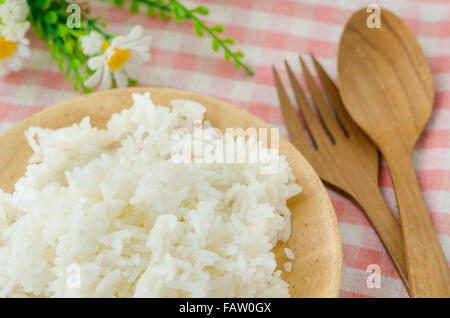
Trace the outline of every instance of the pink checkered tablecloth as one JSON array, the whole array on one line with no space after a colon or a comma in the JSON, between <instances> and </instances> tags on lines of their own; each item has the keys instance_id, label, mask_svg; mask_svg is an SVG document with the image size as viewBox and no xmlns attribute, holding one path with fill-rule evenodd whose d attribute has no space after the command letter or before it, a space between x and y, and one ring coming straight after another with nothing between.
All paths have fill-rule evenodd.
<instances>
[{"instance_id":1,"label":"pink checkered tablecloth","mask_svg":"<svg viewBox=\"0 0 450 318\"><path fill-rule=\"evenodd\" d=\"M301 75L298 54L314 53L331 76L336 80L336 62L338 42L345 23L352 13L361 7L375 3L394 12L403 19L417 37L427 57L434 76L436 94L433 114L416 148L414 160L419 181L436 230L448 261L450 264L450 0L391 0L387 1L368 0L200 0L196 1L183 1L188 5L203 4L210 8L210 15L205 18L206 22L223 24L227 34L236 40L236 47L245 52L245 60L257 73L251 78L242 70L235 70L232 64L225 62L220 54L213 53L209 38L198 38L193 34L191 22L180 23L151 18L143 14L131 15L127 10L91 0L94 15L103 14L109 23L108 32L115 34L127 32L136 24L142 25L147 33L153 36L151 51L153 58L143 69L139 79L140 85L169 87L193 91L226 100L256 115L286 133L271 73L271 64L276 65L281 71L284 58L288 60L296 73ZM340 225L344 255L344 266L341 297L408 297L407 293L380 241L361 210L346 198L333 191L329 191ZM59 71L44 43L30 34L32 53L23 70L0 79L0 132L4 131L19 121L44 108L77 95ZM380 181L382 191L391 209L395 210L395 199L391 181L384 161L381 166ZM366 271L368 264L379 264L381 268L381 288L369 289L365 281L369 275Z\"/></svg>"}]
</instances>

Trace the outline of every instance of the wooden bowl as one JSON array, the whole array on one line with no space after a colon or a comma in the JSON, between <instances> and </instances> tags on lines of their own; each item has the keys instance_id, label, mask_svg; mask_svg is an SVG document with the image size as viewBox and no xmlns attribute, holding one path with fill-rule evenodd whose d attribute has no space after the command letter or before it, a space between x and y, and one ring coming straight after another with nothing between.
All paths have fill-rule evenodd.
<instances>
[{"instance_id":1,"label":"wooden bowl","mask_svg":"<svg viewBox=\"0 0 450 318\"><path fill-rule=\"evenodd\" d=\"M273 249L282 273L282 277L289 282L291 297L337 297L340 291L342 271L342 248L337 220L329 198L321 181L310 165L296 148L280 135L279 145L281 154L285 155L299 184L303 187L303 192L288 201L288 205L292 212L292 235L287 243L278 245ZM242 127L240 128L271 128L266 123L246 112L223 101L195 93L163 88L129 88L113 90L85 95L57 104L31 116L10 129L0 136L0 188L7 192L13 192L16 181L24 174L28 160L32 153L23 132L31 126L38 126L56 129L78 123L86 116L90 116L92 125L103 128L113 113L132 106L131 93L151 91L153 102L163 105L169 105L170 100L177 98L191 99L203 105L207 108L206 117L214 126L221 129ZM296 255L291 272L287 273L282 268L287 259L284 252L284 247L289 247Z\"/></svg>"}]
</instances>

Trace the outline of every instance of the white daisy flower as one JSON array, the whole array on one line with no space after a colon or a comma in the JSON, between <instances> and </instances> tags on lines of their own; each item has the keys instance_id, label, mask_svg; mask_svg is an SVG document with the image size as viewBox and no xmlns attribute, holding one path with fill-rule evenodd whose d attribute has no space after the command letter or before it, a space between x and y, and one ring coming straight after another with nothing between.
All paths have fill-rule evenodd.
<instances>
[{"instance_id":1,"label":"white daisy flower","mask_svg":"<svg viewBox=\"0 0 450 318\"><path fill-rule=\"evenodd\" d=\"M104 41L104 37L99 32L95 31L91 31L90 33L84 36L80 37L81 47L84 54L88 56L92 56L101 53L102 49L102 44Z\"/></svg>"},{"instance_id":2,"label":"white daisy flower","mask_svg":"<svg viewBox=\"0 0 450 318\"><path fill-rule=\"evenodd\" d=\"M27 17L30 10L28 4L26 0L5 0L0 6L0 18L3 23L7 24L14 21L24 21Z\"/></svg>"},{"instance_id":3,"label":"white daisy flower","mask_svg":"<svg viewBox=\"0 0 450 318\"><path fill-rule=\"evenodd\" d=\"M27 57L30 55L29 44L29 40L24 37L30 26L29 22L25 20L29 12L29 8L26 0L4 0L0 5L0 78L12 71L17 71L21 69L22 65L22 59Z\"/></svg>"},{"instance_id":4,"label":"white daisy flower","mask_svg":"<svg viewBox=\"0 0 450 318\"><path fill-rule=\"evenodd\" d=\"M8 23L4 24L0 24L0 36L2 36L5 40L10 41L16 42L23 38L28 30L31 24L27 21L9 21Z\"/></svg>"},{"instance_id":5,"label":"white daisy flower","mask_svg":"<svg viewBox=\"0 0 450 318\"><path fill-rule=\"evenodd\" d=\"M28 48L29 40L25 38L23 38L16 42L14 41L8 41L2 36L0 36L0 78L12 71L19 71L22 67L22 59L28 57L30 54L30 49Z\"/></svg>"},{"instance_id":6,"label":"white daisy flower","mask_svg":"<svg viewBox=\"0 0 450 318\"><path fill-rule=\"evenodd\" d=\"M148 52L151 40L150 36L143 36L143 29L139 26L135 26L127 36L118 36L114 38L111 44L105 41L102 47L104 54L92 57L88 60L87 64L89 68L96 72L83 83L88 87L95 88L100 82L99 90L110 89L113 79L113 77L117 87L121 88L128 86L128 78L136 79L141 65L150 60L151 56Z\"/></svg>"}]
</instances>

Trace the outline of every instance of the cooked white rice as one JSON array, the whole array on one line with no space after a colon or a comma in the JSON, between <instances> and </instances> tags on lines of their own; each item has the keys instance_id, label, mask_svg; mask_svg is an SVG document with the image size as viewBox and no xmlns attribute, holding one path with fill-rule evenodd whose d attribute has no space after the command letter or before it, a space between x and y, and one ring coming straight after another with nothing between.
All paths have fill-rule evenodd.
<instances>
[{"instance_id":1,"label":"cooked white rice","mask_svg":"<svg viewBox=\"0 0 450 318\"><path fill-rule=\"evenodd\" d=\"M289 297L288 284L280 278L272 248L279 239L287 240L290 234L290 212L286 205L286 200L301 191L284 156L279 156L277 173L263 175L258 164L182 164L171 161L171 149L176 141L170 136L176 127L192 127L192 120L203 118L204 108L196 103L178 100L174 104L175 110L153 104L149 94L134 94L134 107L113 116L104 131L91 126L88 117L74 126L57 130L30 128L26 134L34 153L25 176L18 181L12 195L0 191L0 297L134 297Z\"/></svg>"},{"instance_id":2,"label":"cooked white rice","mask_svg":"<svg viewBox=\"0 0 450 318\"><path fill-rule=\"evenodd\" d=\"M293 260L295 259L295 256L292 250L288 248L285 248L284 250L286 255L288 259Z\"/></svg>"},{"instance_id":3,"label":"cooked white rice","mask_svg":"<svg viewBox=\"0 0 450 318\"><path fill-rule=\"evenodd\" d=\"M291 272L292 268L292 262L288 262L290 261L286 262L284 265L284 268L286 272Z\"/></svg>"}]
</instances>

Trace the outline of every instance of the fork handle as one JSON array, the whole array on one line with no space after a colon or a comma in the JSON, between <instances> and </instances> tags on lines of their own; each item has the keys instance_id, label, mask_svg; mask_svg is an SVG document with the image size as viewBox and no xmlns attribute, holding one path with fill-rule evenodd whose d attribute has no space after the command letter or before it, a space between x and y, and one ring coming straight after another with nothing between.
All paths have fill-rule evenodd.
<instances>
[{"instance_id":1,"label":"fork handle","mask_svg":"<svg viewBox=\"0 0 450 318\"><path fill-rule=\"evenodd\" d=\"M450 297L450 279L447 262L434 229L421 192L414 170L412 151L403 151L396 149L391 152L384 153L391 176L396 196L402 230L408 274L408 278L410 283L412 297Z\"/></svg>"},{"instance_id":2,"label":"fork handle","mask_svg":"<svg viewBox=\"0 0 450 318\"><path fill-rule=\"evenodd\" d=\"M377 233L397 270L399 275L408 291L409 291L409 285L405 257L404 253L401 229L398 222L387 205L376 182L369 182L359 186L353 190L353 196L362 208Z\"/></svg>"}]
</instances>

